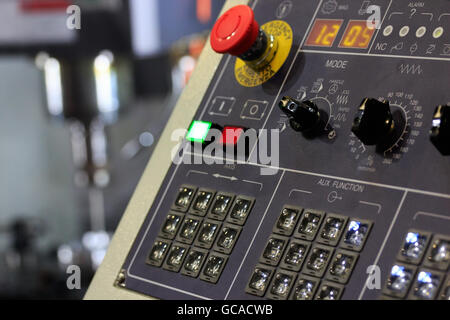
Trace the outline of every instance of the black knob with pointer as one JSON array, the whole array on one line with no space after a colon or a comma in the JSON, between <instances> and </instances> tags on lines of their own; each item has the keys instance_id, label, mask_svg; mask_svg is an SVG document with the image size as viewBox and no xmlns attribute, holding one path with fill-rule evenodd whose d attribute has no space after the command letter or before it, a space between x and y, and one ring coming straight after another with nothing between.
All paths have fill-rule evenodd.
<instances>
[{"instance_id":1,"label":"black knob with pointer","mask_svg":"<svg viewBox=\"0 0 450 320\"><path fill-rule=\"evenodd\" d=\"M387 143L391 140L395 130L394 131L396 125L390 109L389 102L385 101L382 102L372 98L365 98L360 105L357 113L354 119L352 127L352 131L361 142L365 145L378 145Z\"/></svg>"},{"instance_id":2,"label":"black knob with pointer","mask_svg":"<svg viewBox=\"0 0 450 320\"><path fill-rule=\"evenodd\" d=\"M285 113L289 119L291 127L296 131L302 132L306 136L312 137L322 133L332 130L326 126L324 119L325 117L322 112L315 103L309 100L299 101L285 95L279 103L279 107L283 113Z\"/></svg>"}]
</instances>

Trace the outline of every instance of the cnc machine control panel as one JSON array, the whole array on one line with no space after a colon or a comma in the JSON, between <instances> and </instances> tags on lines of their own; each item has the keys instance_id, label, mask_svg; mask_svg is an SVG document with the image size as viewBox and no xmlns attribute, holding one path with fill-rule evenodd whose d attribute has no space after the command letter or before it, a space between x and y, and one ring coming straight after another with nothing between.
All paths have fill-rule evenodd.
<instances>
[{"instance_id":1,"label":"cnc machine control panel","mask_svg":"<svg viewBox=\"0 0 450 320\"><path fill-rule=\"evenodd\" d=\"M162 299L450 299L450 136L450 2L445 0L421 1L397 0L307 0L253 0L246 6L235 7L220 17L211 33L211 47L223 57L182 143L193 148L181 150L178 161L172 164L122 268L116 286ZM373 275L381 277L381 288L371 287ZM229 152L237 150L242 144L244 152L230 159ZM222 133L217 139L208 139L212 132Z\"/></svg>"}]
</instances>

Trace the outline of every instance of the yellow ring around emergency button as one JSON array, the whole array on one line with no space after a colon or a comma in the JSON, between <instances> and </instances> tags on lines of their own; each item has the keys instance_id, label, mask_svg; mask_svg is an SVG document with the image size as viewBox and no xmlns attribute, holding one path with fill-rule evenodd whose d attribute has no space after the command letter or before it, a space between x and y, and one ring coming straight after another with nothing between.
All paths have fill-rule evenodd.
<instances>
[{"instance_id":1,"label":"yellow ring around emergency button","mask_svg":"<svg viewBox=\"0 0 450 320\"><path fill-rule=\"evenodd\" d=\"M242 60L236 57L235 70L235 77L239 84L245 87L255 87L264 83L271 79L280 69L288 58L293 42L293 31L289 24L284 21L278 20L273 20L261 26L261 29L265 31L266 33L274 36L278 43L278 50L270 63L260 70L254 70Z\"/></svg>"}]
</instances>

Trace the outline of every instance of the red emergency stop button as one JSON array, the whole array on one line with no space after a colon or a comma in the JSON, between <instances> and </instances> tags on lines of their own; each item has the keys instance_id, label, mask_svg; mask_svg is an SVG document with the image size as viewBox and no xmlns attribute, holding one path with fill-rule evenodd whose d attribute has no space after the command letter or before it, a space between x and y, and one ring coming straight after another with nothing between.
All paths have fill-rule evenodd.
<instances>
[{"instance_id":1,"label":"red emergency stop button","mask_svg":"<svg viewBox=\"0 0 450 320\"><path fill-rule=\"evenodd\" d=\"M221 53L228 53L232 55L238 56L243 54L249 50L255 42L259 33L259 25L255 19L253 10L248 5L238 5L225 12L217 21L213 28L211 35L211 45L214 51Z\"/></svg>"}]
</instances>

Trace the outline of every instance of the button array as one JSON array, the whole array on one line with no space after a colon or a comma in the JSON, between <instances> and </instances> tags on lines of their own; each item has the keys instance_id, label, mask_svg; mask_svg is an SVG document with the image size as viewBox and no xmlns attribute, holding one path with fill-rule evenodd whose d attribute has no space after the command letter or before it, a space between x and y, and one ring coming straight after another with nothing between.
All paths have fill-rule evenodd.
<instances>
[{"instance_id":1,"label":"button array","mask_svg":"<svg viewBox=\"0 0 450 320\"><path fill-rule=\"evenodd\" d=\"M161 267L166 270L183 274L190 277L199 278L207 282L216 283L219 279L230 255L238 239L244 225L252 209L254 202L254 198L203 188L199 188L188 185L183 185L179 189L174 202L162 225L158 236L147 258L146 263L155 267Z\"/></svg>"},{"instance_id":2,"label":"button array","mask_svg":"<svg viewBox=\"0 0 450 320\"><path fill-rule=\"evenodd\" d=\"M372 222L364 220L351 218L342 215L292 206L284 206L257 264L246 287L246 292L257 296L280 300L288 299L295 300L336 300L340 298L355 266L361 251L372 227Z\"/></svg>"},{"instance_id":3,"label":"button array","mask_svg":"<svg viewBox=\"0 0 450 320\"><path fill-rule=\"evenodd\" d=\"M439 234L433 235L429 232L412 229L407 232L399 251L395 263L391 268L389 275L383 290L383 294L382 298L394 298L401 299L406 298L420 300L445 299L446 300L450 299L450 277L448 273L450 258L450 238ZM445 272L447 272L447 280L445 280ZM438 291L442 286L441 292Z\"/></svg>"}]
</instances>

